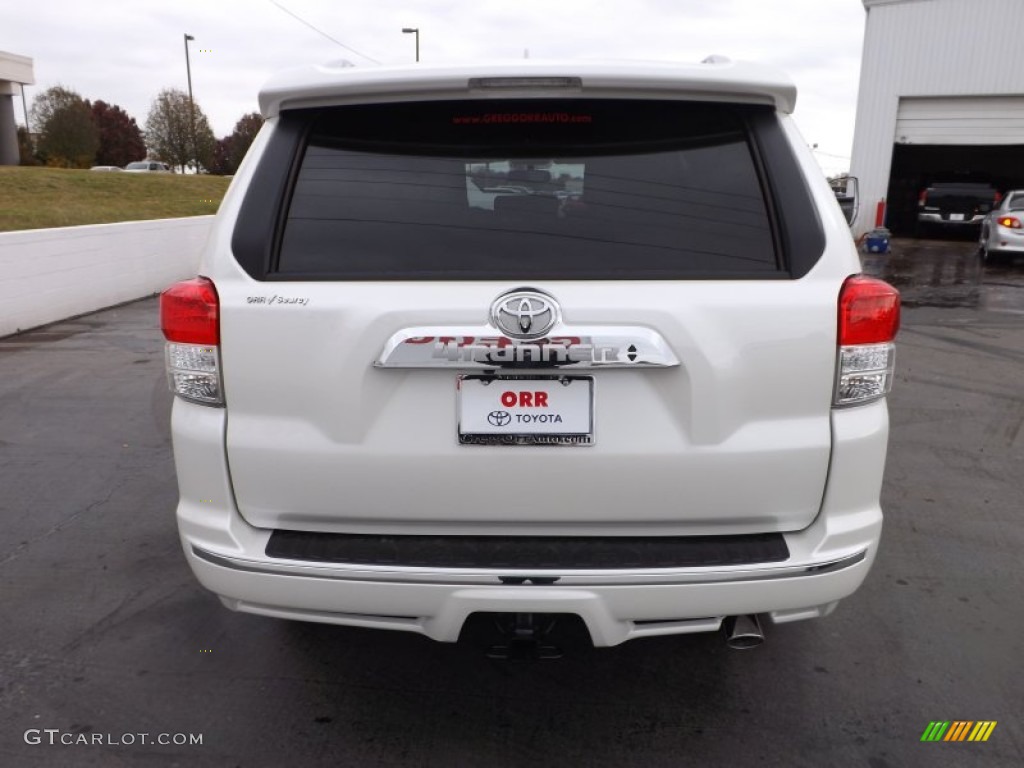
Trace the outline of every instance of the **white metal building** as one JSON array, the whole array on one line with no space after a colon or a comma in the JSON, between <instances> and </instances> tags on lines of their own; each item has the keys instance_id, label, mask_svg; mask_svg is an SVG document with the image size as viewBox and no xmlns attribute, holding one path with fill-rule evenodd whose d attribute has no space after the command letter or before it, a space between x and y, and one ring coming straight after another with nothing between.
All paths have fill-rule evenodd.
<instances>
[{"instance_id":1,"label":"white metal building","mask_svg":"<svg viewBox=\"0 0 1024 768\"><path fill-rule=\"evenodd\" d=\"M851 171L860 181L861 206L854 230L858 235L874 226L877 202L887 201L886 225L897 234L909 234L913 228L919 192L933 182L958 180L987 181L1000 188L1024 188L1024 0L862 0L867 14Z\"/></svg>"}]
</instances>

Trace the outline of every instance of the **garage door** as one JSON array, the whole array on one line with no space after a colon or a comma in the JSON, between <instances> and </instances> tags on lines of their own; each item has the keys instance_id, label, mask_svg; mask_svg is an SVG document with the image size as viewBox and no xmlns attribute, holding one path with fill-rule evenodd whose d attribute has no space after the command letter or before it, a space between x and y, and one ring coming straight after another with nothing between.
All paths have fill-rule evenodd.
<instances>
[{"instance_id":1,"label":"garage door","mask_svg":"<svg viewBox=\"0 0 1024 768\"><path fill-rule=\"evenodd\" d=\"M896 143L903 144L944 145L1003 145L1024 144L1024 96L987 96L983 97L941 97L931 98L901 97L897 118Z\"/></svg>"}]
</instances>

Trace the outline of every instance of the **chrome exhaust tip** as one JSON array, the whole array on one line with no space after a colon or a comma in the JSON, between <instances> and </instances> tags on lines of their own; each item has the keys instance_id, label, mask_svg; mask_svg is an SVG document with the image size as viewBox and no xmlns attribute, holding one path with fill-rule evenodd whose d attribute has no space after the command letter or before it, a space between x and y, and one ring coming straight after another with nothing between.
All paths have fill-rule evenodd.
<instances>
[{"instance_id":1,"label":"chrome exhaust tip","mask_svg":"<svg viewBox=\"0 0 1024 768\"><path fill-rule=\"evenodd\" d=\"M757 616L753 614L728 617L723 621L723 629L726 635L726 642L729 648L737 650L751 649L760 645L764 640L764 635Z\"/></svg>"}]
</instances>

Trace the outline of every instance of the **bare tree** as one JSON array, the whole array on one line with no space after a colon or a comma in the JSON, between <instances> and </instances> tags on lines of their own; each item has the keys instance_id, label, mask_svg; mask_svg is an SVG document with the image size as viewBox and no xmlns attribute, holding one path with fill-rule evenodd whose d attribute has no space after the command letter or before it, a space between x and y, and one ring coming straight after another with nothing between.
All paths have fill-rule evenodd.
<instances>
[{"instance_id":1,"label":"bare tree","mask_svg":"<svg viewBox=\"0 0 1024 768\"><path fill-rule=\"evenodd\" d=\"M17 131L17 137L19 149L20 165L27 166L35 166L41 164L36 155L28 130L23 126L18 126Z\"/></svg>"},{"instance_id":2,"label":"bare tree","mask_svg":"<svg viewBox=\"0 0 1024 768\"><path fill-rule=\"evenodd\" d=\"M216 141L208 120L197 103L194 107L194 118L188 95L178 89L164 89L153 101L146 124L146 144L152 157L179 167L183 172L186 166L207 168L212 164Z\"/></svg>"},{"instance_id":3,"label":"bare tree","mask_svg":"<svg viewBox=\"0 0 1024 768\"><path fill-rule=\"evenodd\" d=\"M33 100L32 119L40 134L37 149L38 154L48 165L75 168L86 168L92 164L99 146L99 133L93 121L89 106L78 93L62 86L54 86L41 93Z\"/></svg>"}]
</instances>

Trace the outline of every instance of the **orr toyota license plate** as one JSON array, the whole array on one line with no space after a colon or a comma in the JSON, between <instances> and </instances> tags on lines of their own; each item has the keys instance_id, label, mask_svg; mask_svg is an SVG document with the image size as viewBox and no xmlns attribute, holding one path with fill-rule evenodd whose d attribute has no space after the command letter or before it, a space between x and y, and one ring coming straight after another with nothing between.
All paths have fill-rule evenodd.
<instances>
[{"instance_id":1,"label":"orr toyota license plate","mask_svg":"<svg viewBox=\"0 0 1024 768\"><path fill-rule=\"evenodd\" d=\"M570 445L585 446L594 444L594 380L592 376L507 376L466 375L458 377L458 435L460 444L475 445Z\"/></svg>"}]
</instances>

